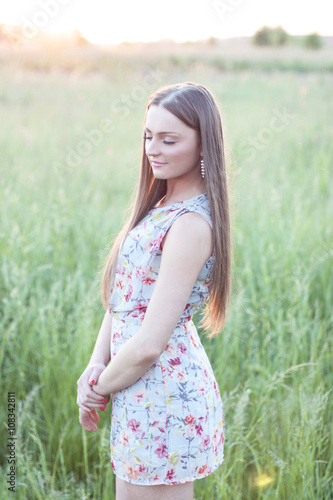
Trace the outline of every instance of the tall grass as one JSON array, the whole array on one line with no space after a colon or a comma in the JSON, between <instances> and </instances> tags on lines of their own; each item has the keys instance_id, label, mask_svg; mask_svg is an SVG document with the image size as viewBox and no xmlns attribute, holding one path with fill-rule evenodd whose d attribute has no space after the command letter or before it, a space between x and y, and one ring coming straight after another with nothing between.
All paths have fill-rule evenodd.
<instances>
[{"instance_id":1,"label":"tall grass","mask_svg":"<svg viewBox=\"0 0 333 500\"><path fill-rule=\"evenodd\" d=\"M197 81L211 88L221 103L229 160L233 206L235 261L234 286L230 316L224 332L212 340L203 340L220 386L226 413L225 463L215 474L195 483L195 499L329 499L333 497L332 482L332 305L333 291L331 214L333 207L331 162L333 119L332 78L329 74L286 75L250 73L221 75L213 72L164 73L163 81L151 87L187 80ZM114 498L114 481L109 458L109 413L102 414L98 434L86 433L80 428L76 403L76 381L89 358L104 313L100 300L100 271L111 237L121 226L137 176L140 157L142 120L149 89L133 98L132 88L142 86L145 66L110 79L108 74L68 78L60 74L4 73L0 85L0 114L6 124L1 135L1 304L1 367L4 401L1 407L1 443L7 443L7 391L16 391L17 479L15 498L44 499L60 498L105 500ZM67 153L105 118L110 118L116 127L74 167L56 171L55 162L65 163ZM3 471L0 482L2 498L12 498L6 487L7 453L5 444L0 452ZM280 131L267 132L276 113L289 113ZM129 96L127 115L118 112L114 105L120 95Z\"/></svg>"}]
</instances>

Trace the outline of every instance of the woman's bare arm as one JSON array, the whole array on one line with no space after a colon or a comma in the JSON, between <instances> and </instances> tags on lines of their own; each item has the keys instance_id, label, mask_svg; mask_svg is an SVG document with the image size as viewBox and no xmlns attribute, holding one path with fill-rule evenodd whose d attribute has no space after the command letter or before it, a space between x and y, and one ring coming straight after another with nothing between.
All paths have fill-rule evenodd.
<instances>
[{"instance_id":1,"label":"woman's bare arm","mask_svg":"<svg viewBox=\"0 0 333 500\"><path fill-rule=\"evenodd\" d=\"M92 355L87 367L77 382L78 389L77 392L77 403L80 408L86 412L91 411L97 408L104 409L106 408L105 403L107 404L109 400L109 397L105 398L102 397L93 390L92 386L98 382L100 375L105 369L110 360L111 324L112 326L112 315L107 311L105 314L93 351Z\"/></svg>"},{"instance_id":2,"label":"woman's bare arm","mask_svg":"<svg viewBox=\"0 0 333 500\"><path fill-rule=\"evenodd\" d=\"M203 217L196 213L190 212L179 217L172 225L165 238L158 278L142 325L137 333L122 346L115 357L101 375L97 383L93 387L96 392L102 395L109 394L116 392L136 382L154 363L164 350L173 331L179 321L200 271L206 261L212 253L213 237L212 230Z\"/></svg>"},{"instance_id":3,"label":"woman's bare arm","mask_svg":"<svg viewBox=\"0 0 333 500\"><path fill-rule=\"evenodd\" d=\"M110 349L111 337L112 315L110 312L106 311L96 342L94 348L92 355L89 362L89 365L100 363L107 365L110 360Z\"/></svg>"}]
</instances>

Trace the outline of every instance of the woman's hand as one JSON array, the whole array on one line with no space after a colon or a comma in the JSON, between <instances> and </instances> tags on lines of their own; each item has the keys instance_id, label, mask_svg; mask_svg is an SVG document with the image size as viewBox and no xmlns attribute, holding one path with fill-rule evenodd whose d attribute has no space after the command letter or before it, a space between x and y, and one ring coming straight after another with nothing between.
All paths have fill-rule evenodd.
<instances>
[{"instance_id":1,"label":"woman's hand","mask_svg":"<svg viewBox=\"0 0 333 500\"><path fill-rule=\"evenodd\" d=\"M98 430L97 426L95 422L99 422L99 416L96 409L89 413L86 412L80 408L79 411L79 421L83 428L88 431L92 431L97 432Z\"/></svg>"},{"instance_id":2,"label":"woman's hand","mask_svg":"<svg viewBox=\"0 0 333 500\"><path fill-rule=\"evenodd\" d=\"M77 391L77 403L81 410L85 412L90 412L94 410L97 416L96 408L98 408L105 412L107 404L110 399L110 395L102 396L94 391L92 387L98 380L101 373L105 370L106 366L101 363L89 365L78 380L77 383L78 388ZM96 424L93 424L96 429L97 430ZM94 421L98 421L95 417ZM81 424L81 417L80 422Z\"/></svg>"}]
</instances>

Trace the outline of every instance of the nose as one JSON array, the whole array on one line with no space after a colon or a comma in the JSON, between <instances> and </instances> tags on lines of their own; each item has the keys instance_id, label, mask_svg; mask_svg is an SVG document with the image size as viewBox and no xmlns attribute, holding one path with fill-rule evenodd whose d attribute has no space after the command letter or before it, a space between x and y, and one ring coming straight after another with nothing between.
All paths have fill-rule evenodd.
<instances>
[{"instance_id":1,"label":"nose","mask_svg":"<svg viewBox=\"0 0 333 500\"><path fill-rule=\"evenodd\" d=\"M158 156L160 153L159 149L157 145L157 143L153 138L149 140L146 140L145 147L146 152L147 156Z\"/></svg>"}]
</instances>

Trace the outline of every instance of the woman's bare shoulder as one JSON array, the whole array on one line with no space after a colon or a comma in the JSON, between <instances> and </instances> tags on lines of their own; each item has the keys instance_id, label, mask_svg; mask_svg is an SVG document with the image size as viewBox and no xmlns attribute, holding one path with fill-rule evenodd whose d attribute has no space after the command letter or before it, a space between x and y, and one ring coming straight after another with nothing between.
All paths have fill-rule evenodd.
<instances>
[{"instance_id":1,"label":"woman's bare shoulder","mask_svg":"<svg viewBox=\"0 0 333 500\"><path fill-rule=\"evenodd\" d=\"M187 212L178 217L171 226L164 239L163 244L163 248L165 248L166 241L168 237L168 245L177 245L180 247L185 247L189 249L201 251L199 252L207 255L207 260L212 253L213 239L213 231L208 221L204 216L197 212L191 211L192 212Z\"/></svg>"}]
</instances>

